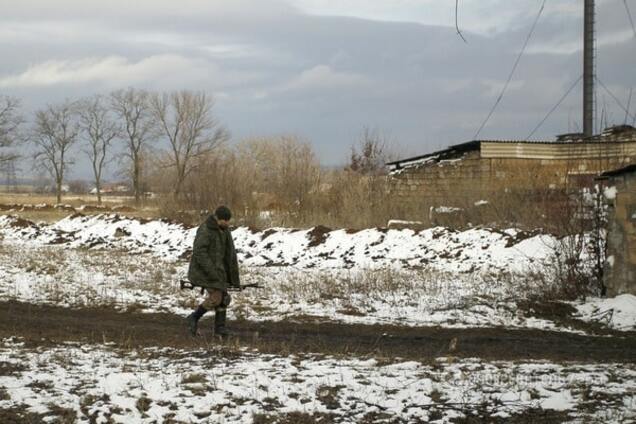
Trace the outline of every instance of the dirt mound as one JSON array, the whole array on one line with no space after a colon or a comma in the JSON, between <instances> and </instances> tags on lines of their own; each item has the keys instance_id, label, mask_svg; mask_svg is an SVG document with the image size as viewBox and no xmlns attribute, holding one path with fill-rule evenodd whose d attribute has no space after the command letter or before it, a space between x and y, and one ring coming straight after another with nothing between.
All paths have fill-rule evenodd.
<instances>
[{"instance_id":1,"label":"dirt mound","mask_svg":"<svg viewBox=\"0 0 636 424\"><path fill-rule=\"evenodd\" d=\"M261 240L264 240L270 236L278 232L274 229L268 229L264 231L263 231L261 235Z\"/></svg>"},{"instance_id":2,"label":"dirt mound","mask_svg":"<svg viewBox=\"0 0 636 424\"><path fill-rule=\"evenodd\" d=\"M14 217L14 218L9 224L10 227L17 228L26 228L37 227L37 225L31 221L18 217Z\"/></svg>"},{"instance_id":3,"label":"dirt mound","mask_svg":"<svg viewBox=\"0 0 636 424\"><path fill-rule=\"evenodd\" d=\"M330 228L320 225L315 227L310 231L309 231L307 235L310 241L307 247L314 247L318 246L322 244L327 240L328 234L332 231Z\"/></svg>"},{"instance_id":4,"label":"dirt mound","mask_svg":"<svg viewBox=\"0 0 636 424\"><path fill-rule=\"evenodd\" d=\"M84 205L77 209L83 212L103 212L112 210L110 208L106 206L90 205Z\"/></svg>"},{"instance_id":5,"label":"dirt mound","mask_svg":"<svg viewBox=\"0 0 636 424\"><path fill-rule=\"evenodd\" d=\"M122 205L112 206L111 210L117 212L125 212L123 213L130 212L135 212L138 210L135 208L130 206Z\"/></svg>"},{"instance_id":6,"label":"dirt mound","mask_svg":"<svg viewBox=\"0 0 636 424\"><path fill-rule=\"evenodd\" d=\"M18 205L14 204L0 204L0 211L6 211L15 210L20 208Z\"/></svg>"},{"instance_id":7,"label":"dirt mound","mask_svg":"<svg viewBox=\"0 0 636 424\"><path fill-rule=\"evenodd\" d=\"M545 233L541 230L537 229L538 230L528 231L520 230L513 236L508 234L508 239L505 247L509 248L514 246L519 243L527 239L529 239Z\"/></svg>"}]
</instances>

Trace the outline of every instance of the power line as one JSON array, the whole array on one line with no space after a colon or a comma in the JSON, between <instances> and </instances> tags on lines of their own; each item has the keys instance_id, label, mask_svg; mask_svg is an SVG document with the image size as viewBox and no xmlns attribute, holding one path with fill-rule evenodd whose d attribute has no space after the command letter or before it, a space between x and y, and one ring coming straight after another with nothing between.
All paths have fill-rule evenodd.
<instances>
[{"instance_id":1,"label":"power line","mask_svg":"<svg viewBox=\"0 0 636 424\"><path fill-rule=\"evenodd\" d=\"M636 120L636 115L632 115L629 111L622 103L609 89L598 77L595 77L596 80L601 86L614 100L621 109L630 117L634 120Z\"/></svg>"},{"instance_id":2,"label":"power line","mask_svg":"<svg viewBox=\"0 0 636 424\"><path fill-rule=\"evenodd\" d=\"M627 2L627 0L623 0L624 5L627 13L628 18L632 28L634 35L635 39L636 37L636 27L633 20L629 6Z\"/></svg>"},{"instance_id":3,"label":"power line","mask_svg":"<svg viewBox=\"0 0 636 424\"><path fill-rule=\"evenodd\" d=\"M569 88L565 93L543 118L530 133L526 138L528 141L536 132L547 120L551 115L561 104L568 96L577 85L583 78L582 74Z\"/></svg>"},{"instance_id":4,"label":"power line","mask_svg":"<svg viewBox=\"0 0 636 424\"><path fill-rule=\"evenodd\" d=\"M463 35L459 28L458 21L458 16L459 0L456 0L455 15L455 24L457 33L466 44L467 42L467 41Z\"/></svg>"},{"instance_id":5,"label":"power line","mask_svg":"<svg viewBox=\"0 0 636 424\"><path fill-rule=\"evenodd\" d=\"M626 109L629 111L631 106L631 102L632 96L633 88L634 87L630 88L630 92L629 95ZM629 115L626 111L624 122L624 124L627 124L627 120L628 120Z\"/></svg>"},{"instance_id":6,"label":"power line","mask_svg":"<svg viewBox=\"0 0 636 424\"><path fill-rule=\"evenodd\" d=\"M480 133L490 119L496 108L501 101L511 81L515 71L535 30L538 22L545 8L547 0L543 0L542 4L525 41L519 54L515 62L504 86L496 101L485 119L475 134L473 139L477 139Z\"/></svg>"}]
</instances>

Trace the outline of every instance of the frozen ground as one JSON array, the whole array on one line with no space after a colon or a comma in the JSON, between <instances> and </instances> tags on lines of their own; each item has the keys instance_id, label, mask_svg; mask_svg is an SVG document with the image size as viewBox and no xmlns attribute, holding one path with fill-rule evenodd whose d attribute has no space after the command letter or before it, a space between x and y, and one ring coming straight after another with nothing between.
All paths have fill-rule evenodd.
<instances>
[{"instance_id":1,"label":"frozen ground","mask_svg":"<svg viewBox=\"0 0 636 424\"><path fill-rule=\"evenodd\" d=\"M542 264L550 255L550 246L556 242L551 236L522 233L513 229L502 232L486 229L476 229L459 232L440 227L419 231L405 230L369 229L355 232L344 230L330 231L322 226L307 230L298 230L278 228L256 231L244 226L232 231L240 261L247 266L293 266L299 268L383 268L388 265L409 268L426 268L449 272L491 272L512 271L525 272ZM161 221L143 221L112 215L95 215L91 216L73 215L54 224L36 224L11 216L0 216L0 233L7 242L13 241L32 246L56 244L93 249L116 248L132 252L147 252L166 259L174 259L188 255L197 228L189 229L177 224Z\"/></svg>"},{"instance_id":2,"label":"frozen ground","mask_svg":"<svg viewBox=\"0 0 636 424\"><path fill-rule=\"evenodd\" d=\"M574 303L578 310L577 318L586 321L594 321L607 323L612 328L619 330L632 330L636 329L636 296L625 294L616 297L603 299L599 298L593 298L579 304Z\"/></svg>"},{"instance_id":3,"label":"frozen ground","mask_svg":"<svg viewBox=\"0 0 636 424\"><path fill-rule=\"evenodd\" d=\"M559 363L528 358L572 358L572 347L554 345L549 356L529 355L522 344L545 339L576 343L577 358L598 358L603 345L622 340L607 351L618 352L632 334L605 332L602 338L588 336L588 328L577 323L594 322L625 332L636 329L636 298L628 296L567 304L567 318L556 320L525 304L528 297L549 287L550 245L556 241L547 235L481 229L459 232L438 228L418 232L403 230L328 231L320 227L305 231L278 229L258 231L240 227L233 232L241 260L243 283L258 283L264 287L235 294L229 319L243 319L241 328L249 333L258 322L274 326L309 323L322 328L352 324L396 326L392 340L401 337L411 348L419 343L442 343L444 349L431 348L416 361L384 356L369 345L364 352L330 355L329 344L320 353L288 352L295 335L276 341L280 334L274 331L259 342L240 341L196 347L180 343L182 318L198 301L196 292L178 290L178 282L185 274L194 230L162 221L145 222L104 215L70 217L52 225L36 224L13 217L0 217L0 301L9 308L14 300L27 303L19 310L28 314L32 304L55 305L64 320L72 307L89 319L95 306L115 309L124 322L140 310L148 320L131 334L165 330L165 335L134 349L112 320L100 327L101 314L91 323L81 322L70 330L65 324L41 330L28 323L43 324L34 307L30 318L5 313L0 344L0 422L238 422L242 423L519 422L628 422L636 419L636 369L633 362L603 363L592 360ZM494 358L521 358L517 361L489 360L460 355L461 349L489 347L492 339ZM409 340L423 326L439 326L452 335L431 337L435 329ZM494 345L505 330L506 352L498 354ZM303 343L311 346L312 331L305 331ZM334 334L330 343L339 344L344 334ZM152 315L163 311L170 323ZM525 329L556 330L557 334ZM320 343L331 337L325 330ZM267 351L267 343L281 344ZM586 346L596 353L586 356Z\"/></svg>"},{"instance_id":4,"label":"frozen ground","mask_svg":"<svg viewBox=\"0 0 636 424\"><path fill-rule=\"evenodd\" d=\"M545 277L540 274L541 266L549 257L550 236L520 234L512 230L502 233L485 230L458 232L437 228L416 233L410 230L367 230L348 235L345 231L326 232L318 228L309 231L271 230L259 232L240 227L233 233L241 259L243 283L259 283L264 289L251 290L235 295L231 316L257 321L268 320L312 319L361 324L436 325L451 327L498 326L576 331L570 325L551 321L519 306L521 300L546 288ZM3 238L0 254L0 298L77 307L113 305L118 308L185 314L197 303L197 292L178 291L179 280L187 273L187 256L194 230L161 221L142 222L138 220L99 215L70 217L52 225L36 224L13 217L0 217L0 234ZM577 316L583 321L597 321L619 330L636 329L635 297L627 296L620 307L595 299L581 305ZM429 264L421 265L425 256Z\"/></svg>"},{"instance_id":5,"label":"frozen ground","mask_svg":"<svg viewBox=\"0 0 636 424\"><path fill-rule=\"evenodd\" d=\"M51 421L56 417L79 422L217 422L221 423L312 422L358 423L363 422L465 422L461 419L506 421L525 416L525 422L625 422L636 417L636 371L633 366L621 364L558 364L542 362L486 362L476 359L437 358L426 363L400 361L398 357L390 363L381 363L374 359L343 359L306 355L274 356L239 350L230 355L226 350L188 351L165 349L152 349L125 351L103 347L69 344L53 348L27 348L16 338L3 341L0 348L0 412L0 419L21 414L31 419L42 417Z\"/></svg>"},{"instance_id":6,"label":"frozen ground","mask_svg":"<svg viewBox=\"0 0 636 424\"><path fill-rule=\"evenodd\" d=\"M435 325L455 328L501 326L516 328L558 329L568 331L580 331L533 314L526 308L518 308L518 302L524 298L520 294L534 290L525 279L509 275L478 275L467 273L450 274L437 271L395 269L389 268L384 270L314 269L305 270L292 267L244 267L242 272L243 283L259 283L263 289L249 289L235 295L229 317L255 321L306 320L367 324L380 324L414 326ZM12 299L32 303L42 303L72 307L110 306L122 310L140 310L150 312L166 312L185 315L198 303L199 291L179 291L179 280L187 271L187 261L165 261L148 254L130 254L116 250L69 249L61 246L20 246L4 244L0 249L0 300ZM622 316L618 313L612 316L604 316L601 322L613 325ZM635 322L622 320L619 329L633 329ZM591 313L583 317L590 320L599 318Z\"/></svg>"}]
</instances>

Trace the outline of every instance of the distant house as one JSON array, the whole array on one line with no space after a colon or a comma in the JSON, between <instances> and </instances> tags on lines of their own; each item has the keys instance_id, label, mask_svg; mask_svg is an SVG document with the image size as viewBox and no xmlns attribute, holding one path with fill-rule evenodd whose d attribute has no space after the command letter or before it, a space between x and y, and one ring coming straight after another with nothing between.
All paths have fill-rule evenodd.
<instances>
[{"instance_id":1,"label":"distant house","mask_svg":"<svg viewBox=\"0 0 636 424\"><path fill-rule=\"evenodd\" d=\"M625 167L603 173L601 177L608 180L609 187L606 191L613 200L613 206L610 210L607 244L607 258L604 273L604 280L608 296L615 296L621 294L628 293L636 295L636 163Z\"/></svg>"},{"instance_id":2,"label":"distant house","mask_svg":"<svg viewBox=\"0 0 636 424\"><path fill-rule=\"evenodd\" d=\"M106 195L113 195L117 194L121 195L130 193L131 189L127 185L119 183L108 183L102 185L101 190L101 194ZM97 187L91 189L89 194L97 195Z\"/></svg>"},{"instance_id":3,"label":"distant house","mask_svg":"<svg viewBox=\"0 0 636 424\"><path fill-rule=\"evenodd\" d=\"M388 163L393 192L405 201L422 202L424 206L465 206L509 191L542 192L552 189L589 186L600 173L625 166L636 161L636 128L627 124L606 129L602 134L586 138L581 134L567 134L559 136L553 141L475 140L460 144L435 152Z\"/></svg>"},{"instance_id":4,"label":"distant house","mask_svg":"<svg viewBox=\"0 0 636 424\"><path fill-rule=\"evenodd\" d=\"M70 186L67 184L62 184L60 187L61 194L62 193L69 193L70 191ZM51 193L55 193L57 189L55 185L47 187L46 188L45 186L44 191Z\"/></svg>"}]
</instances>

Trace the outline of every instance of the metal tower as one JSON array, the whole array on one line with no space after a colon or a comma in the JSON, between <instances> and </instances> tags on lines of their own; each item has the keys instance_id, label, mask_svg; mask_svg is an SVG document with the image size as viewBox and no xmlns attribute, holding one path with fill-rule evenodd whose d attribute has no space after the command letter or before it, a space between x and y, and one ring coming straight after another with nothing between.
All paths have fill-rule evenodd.
<instances>
[{"instance_id":1,"label":"metal tower","mask_svg":"<svg viewBox=\"0 0 636 424\"><path fill-rule=\"evenodd\" d=\"M594 132L594 112L595 102L594 93L595 71L595 60L594 56L595 52L594 46L595 36L595 0L584 0L584 31L583 78L583 132L586 137L592 136Z\"/></svg>"}]
</instances>

